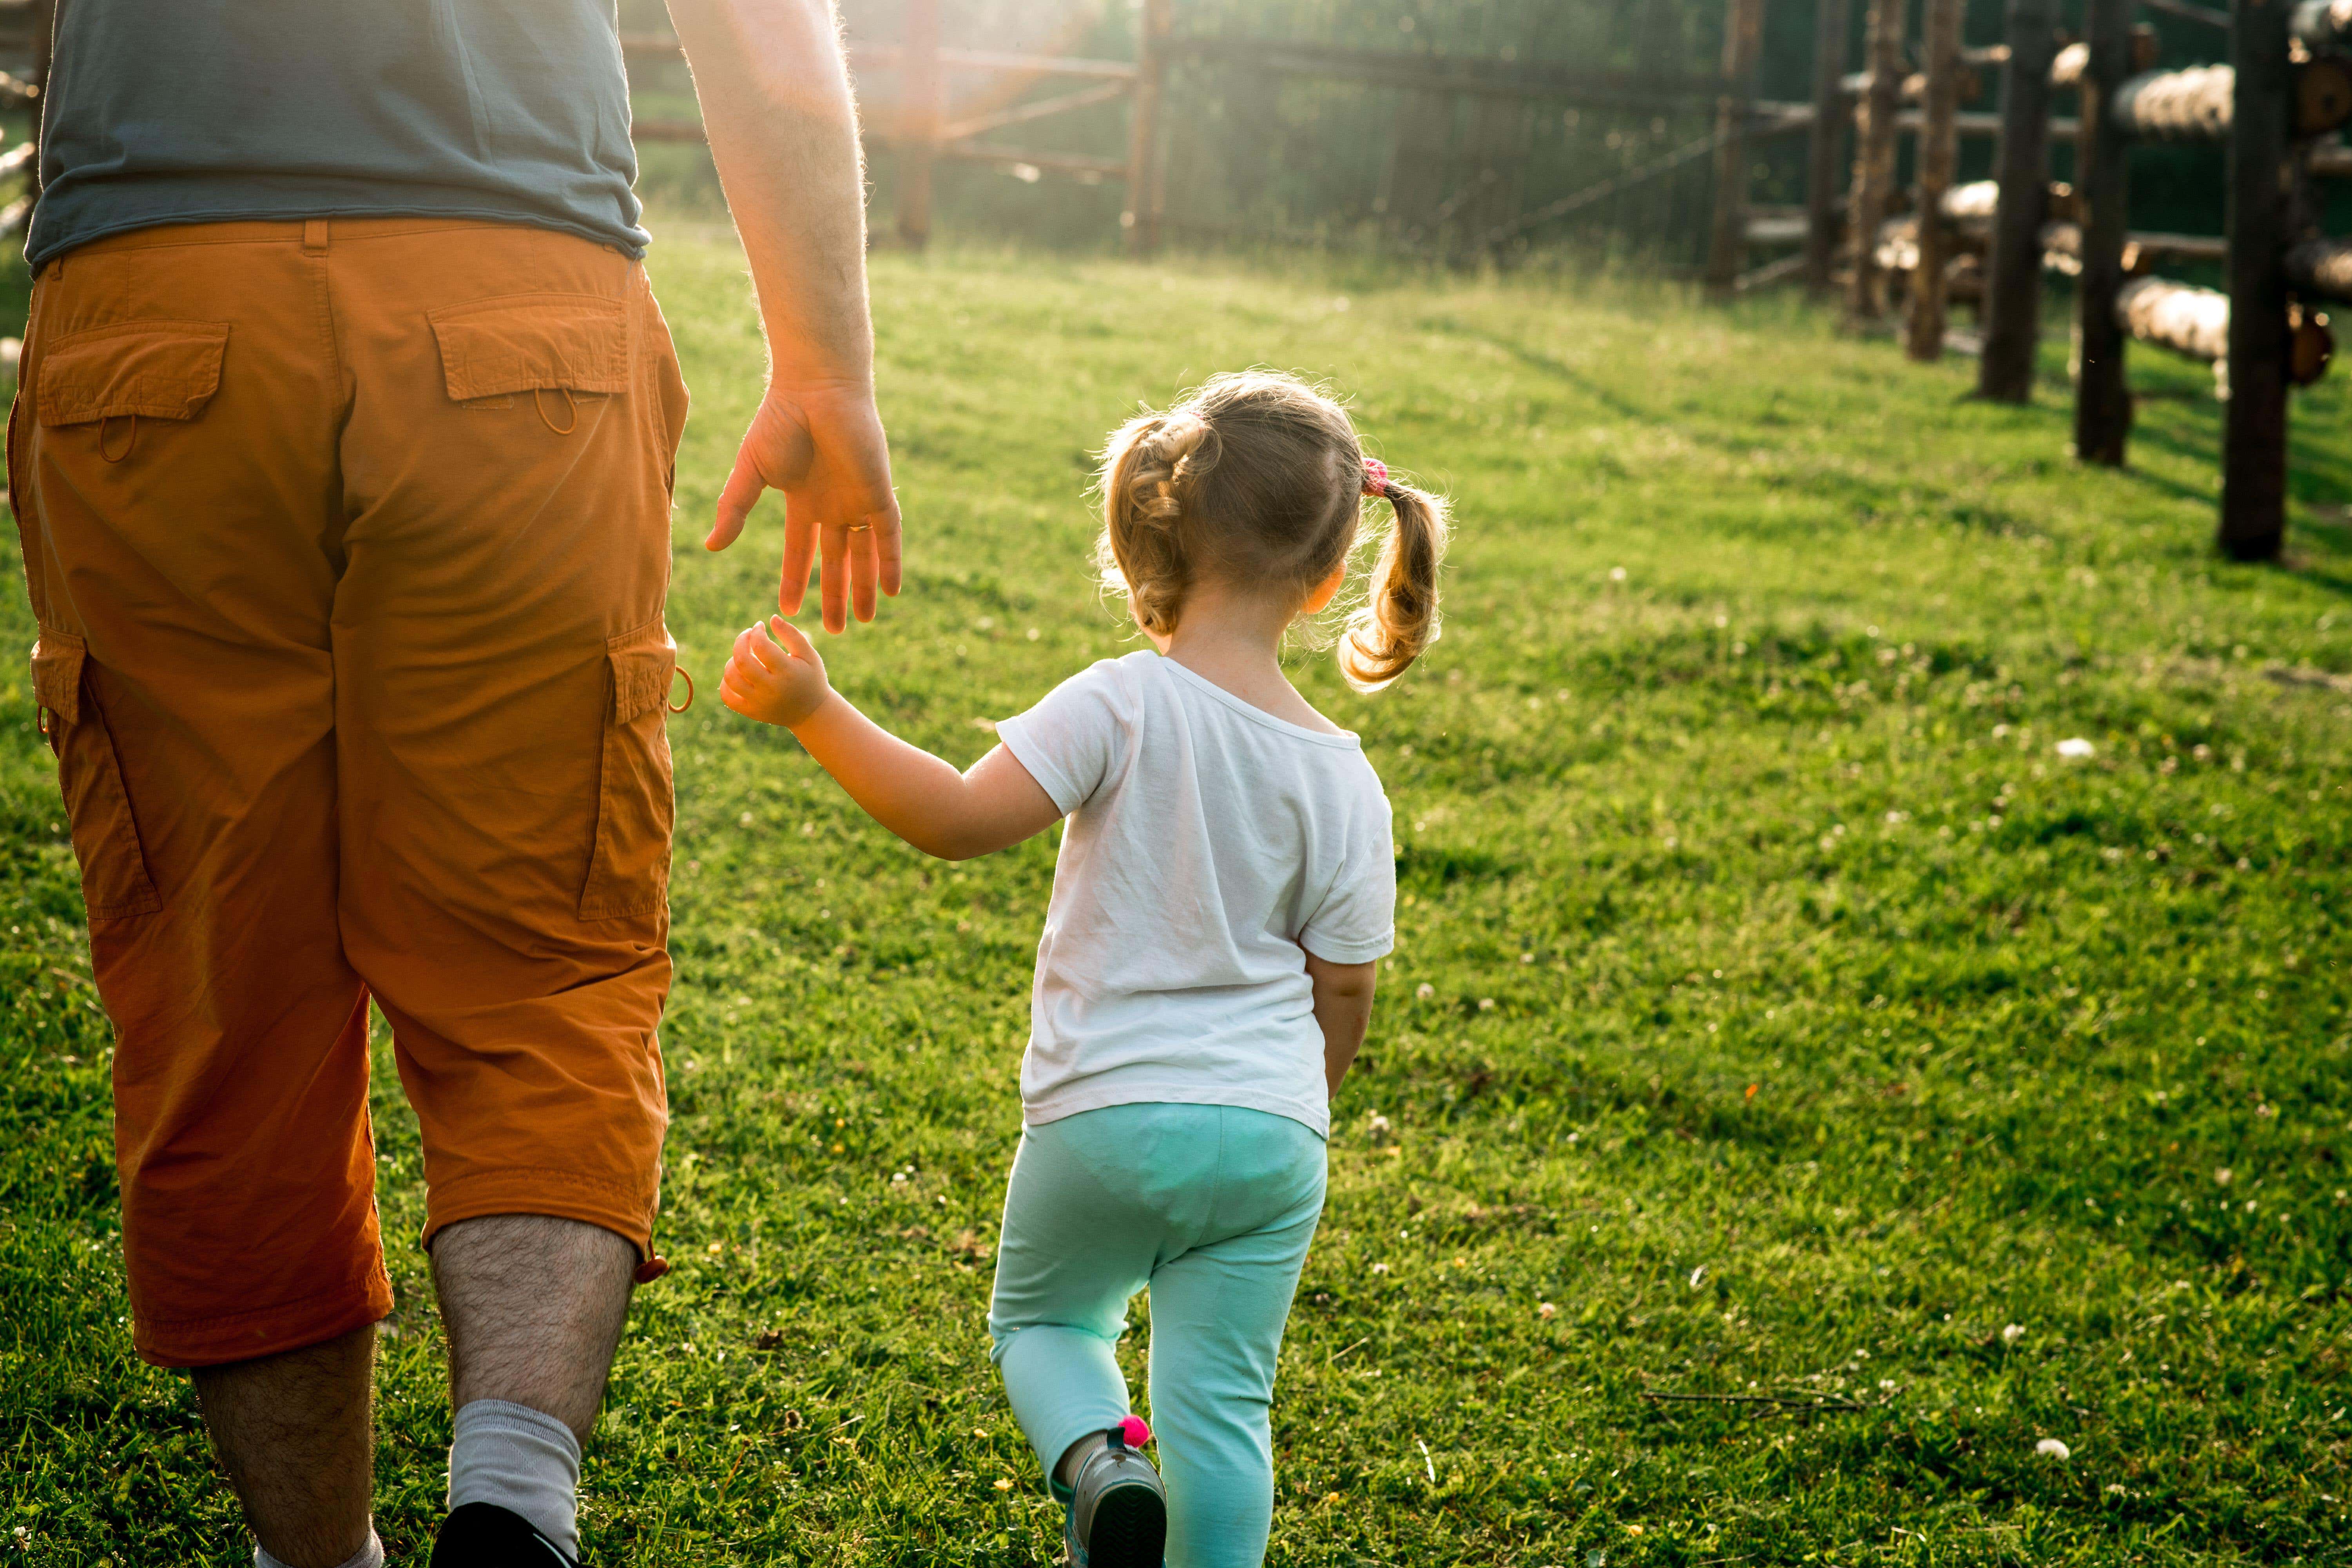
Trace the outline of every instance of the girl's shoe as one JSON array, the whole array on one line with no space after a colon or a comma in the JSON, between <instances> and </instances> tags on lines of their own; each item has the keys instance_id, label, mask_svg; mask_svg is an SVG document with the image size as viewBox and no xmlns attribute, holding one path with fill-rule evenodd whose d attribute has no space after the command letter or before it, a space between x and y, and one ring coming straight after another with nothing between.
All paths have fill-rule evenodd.
<instances>
[{"instance_id":1,"label":"girl's shoe","mask_svg":"<svg viewBox=\"0 0 2352 1568\"><path fill-rule=\"evenodd\" d=\"M1150 1428L1139 1418L1132 1415L1088 1443L1071 1482L1072 1498L1066 1507L1066 1539L1071 1568L1162 1568L1167 1523L1166 1494L1159 1473L1139 1449L1150 1437Z\"/></svg>"}]
</instances>

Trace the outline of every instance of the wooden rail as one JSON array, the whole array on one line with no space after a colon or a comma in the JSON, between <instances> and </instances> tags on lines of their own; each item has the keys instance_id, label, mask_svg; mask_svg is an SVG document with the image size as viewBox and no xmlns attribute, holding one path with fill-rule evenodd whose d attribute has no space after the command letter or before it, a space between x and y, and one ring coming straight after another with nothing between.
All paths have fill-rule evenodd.
<instances>
[{"instance_id":1,"label":"wooden rail","mask_svg":"<svg viewBox=\"0 0 2352 1568\"><path fill-rule=\"evenodd\" d=\"M1727 88L1726 78L1713 75L1605 71L1440 54L1253 38L1171 37L1165 46L1171 60L1214 61L1281 75L1303 75L1437 92L1533 99L1563 99L1598 107L1652 108L1675 104L1696 107L1714 103Z\"/></svg>"},{"instance_id":2,"label":"wooden rail","mask_svg":"<svg viewBox=\"0 0 2352 1568\"><path fill-rule=\"evenodd\" d=\"M2226 32L2231 26L2230 12L2194 3L2190 0L2140 0L2141 5L2147 9L2202 23Z\"/></svg>"},{"instance_id":3,"label":"wooden rail","mask_svg":"<svg viewBox=\"0 0 2352 1568\"><path fill-rule=\"evenodd\" d=\"M2352 305L2352 238L2313 238L2288 248L2282 265L2290 286L2303 295Z\"/></svg>"},{"instance_id":4,"label":"wooden rail","mask_svg":"<svg viewBox=\"0 0 2352 1568\"><path fill-rule=\"evenodd\" d=\"M2226 370L2231 302L2227 292L2149 275L2126 282L2117 294L2117 323L2135 339L2217 367L2217 395L2228 399ZM2319 313L2296 310L2289 312L2285 375L2290 385L2305 386L2319 381L2333 359L2333 331Z\"/></svg>"},{"instance_id":5,"label":"wooden rail","mask_svg":"<svg viewBox=\"0 0 2352 1568\"><path fill-rule=\"evenodd\" d=\"M2230 136L2237 97L2235 67L2213 65L2136 75L2118 90L2110 112L2124 133L2158 141L2217 141ZM2335 56L2288 62L2276 81L2290 109L2290 121L2294 136L2312 137L2333 132L2352 120L2352 65Z\"/></svg>"},{"instance_id":6,"label":"wooden rail","mask_svg":"<svg viewBox=\"0 0 2352 1568\"><path fill-rule=\"evenodd\" d=\"M974 50L941 47L937 51L938 63L948 70L973 72L1008 72L1034 77L1063 76L1130 81L1139 74L1135 62L1017 52ZM621 42L625 58L661 61L682 58L681 46L673 35L622 34ZM852 68L874 70L897 70L904 63L904 52L900 46L853 44L846 51Z\"/></svg>"},{"instance_id":7,"label":"wooden rail","mask_svg":"<svg viewBox=\"0 0 2352 1568\"><path fill-rule=\"evenodd\" d=\"M1753 106L1756 116L1786 132L1811 128L1818 121L1811 103L1787 100L1758 100ZM1992 112L1971 112L1963 110L1954 116L1955 133L1964 138L1998 139L2002 133L2002 114ZM1924 121L1918 110L1899 110L1892 121L1897 132L1917 132ZM2077 121L2072 117L2052 116L2047 123L2050 136L2074 137L2077 131ZM1844 117L1833 114L1832 121Z\"/></svg>"},{"instance_id":8,"label":"wooden rail","mask_svg":"<svg viewBox=\"0 0 2352 1568\"><path fill-rule=\"evenodd\" d=\"M2289 24L2290 37L2308 48L2322 49L2352 45L2352 0L2304 0L2292 12Z\"/></svg>"}]
</instances>

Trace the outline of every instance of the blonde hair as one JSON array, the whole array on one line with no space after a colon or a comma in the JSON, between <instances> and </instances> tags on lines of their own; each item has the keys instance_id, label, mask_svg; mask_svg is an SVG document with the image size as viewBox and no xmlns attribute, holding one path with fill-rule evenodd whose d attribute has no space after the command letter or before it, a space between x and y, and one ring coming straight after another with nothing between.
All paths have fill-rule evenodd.
<instances>
[{"instance_id":1,"label":"blonde hair","mask_svg":"<svg viewBox=\"0 0 2352 1568\"><path fill-rule=\"evenodd\" d=\"M1154 635L1172 635L1186 595L1199 582L1212 577L1305 596L1349 559L1359 539L1364 496L1374 493L1392 507L1395 519L1374 562L1368 601L1349 616L1336 654L1342 674L1357 691L1374 692L1395 679L1440 636L1438 575L1449 529L1444 500L1370 468L1349 416L1334 399L1296 377L1264 370L1216 375L1166 412L1140 415L1114 432L1104 452L1098 480L1105 521L1096 554L1107 586L1128 596L1139 624Z\"/></svg>"}]
</instances>

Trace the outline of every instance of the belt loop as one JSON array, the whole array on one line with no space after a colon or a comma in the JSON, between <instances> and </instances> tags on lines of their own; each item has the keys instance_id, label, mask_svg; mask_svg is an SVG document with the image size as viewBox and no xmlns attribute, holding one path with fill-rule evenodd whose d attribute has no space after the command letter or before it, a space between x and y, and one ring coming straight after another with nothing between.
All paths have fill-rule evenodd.
<instances>
[{"instance_id":1,"label":"belt loop","mask_svg":"<svg viewBox=\"0 0 2352 1568\"><path fill-rule=\"evenodd\" d=\"M303 247L306 253L323 253L329 248L329 218L321 216L305 219L303 234Z\"/></svg>"}]
</instances>

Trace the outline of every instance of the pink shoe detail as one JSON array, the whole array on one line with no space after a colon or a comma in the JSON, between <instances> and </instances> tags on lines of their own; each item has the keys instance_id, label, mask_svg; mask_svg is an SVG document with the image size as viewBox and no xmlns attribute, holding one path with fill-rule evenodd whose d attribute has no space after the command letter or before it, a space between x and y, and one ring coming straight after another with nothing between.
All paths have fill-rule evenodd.
<instances>
[{"instance_id":1,"label":"pink shoe detail","mask_svg":"<svg viewBox=\"0 0 2352 1568\"><path fill-rule=\"evenodd\" d=\"M1151 1431L1148 1425L1139 1417L1130 1415L1124 1419L1118 1428L1123 1442L1128 1447L1139 1448L1151 1440Z\"/></svg>"}]
</instances>

